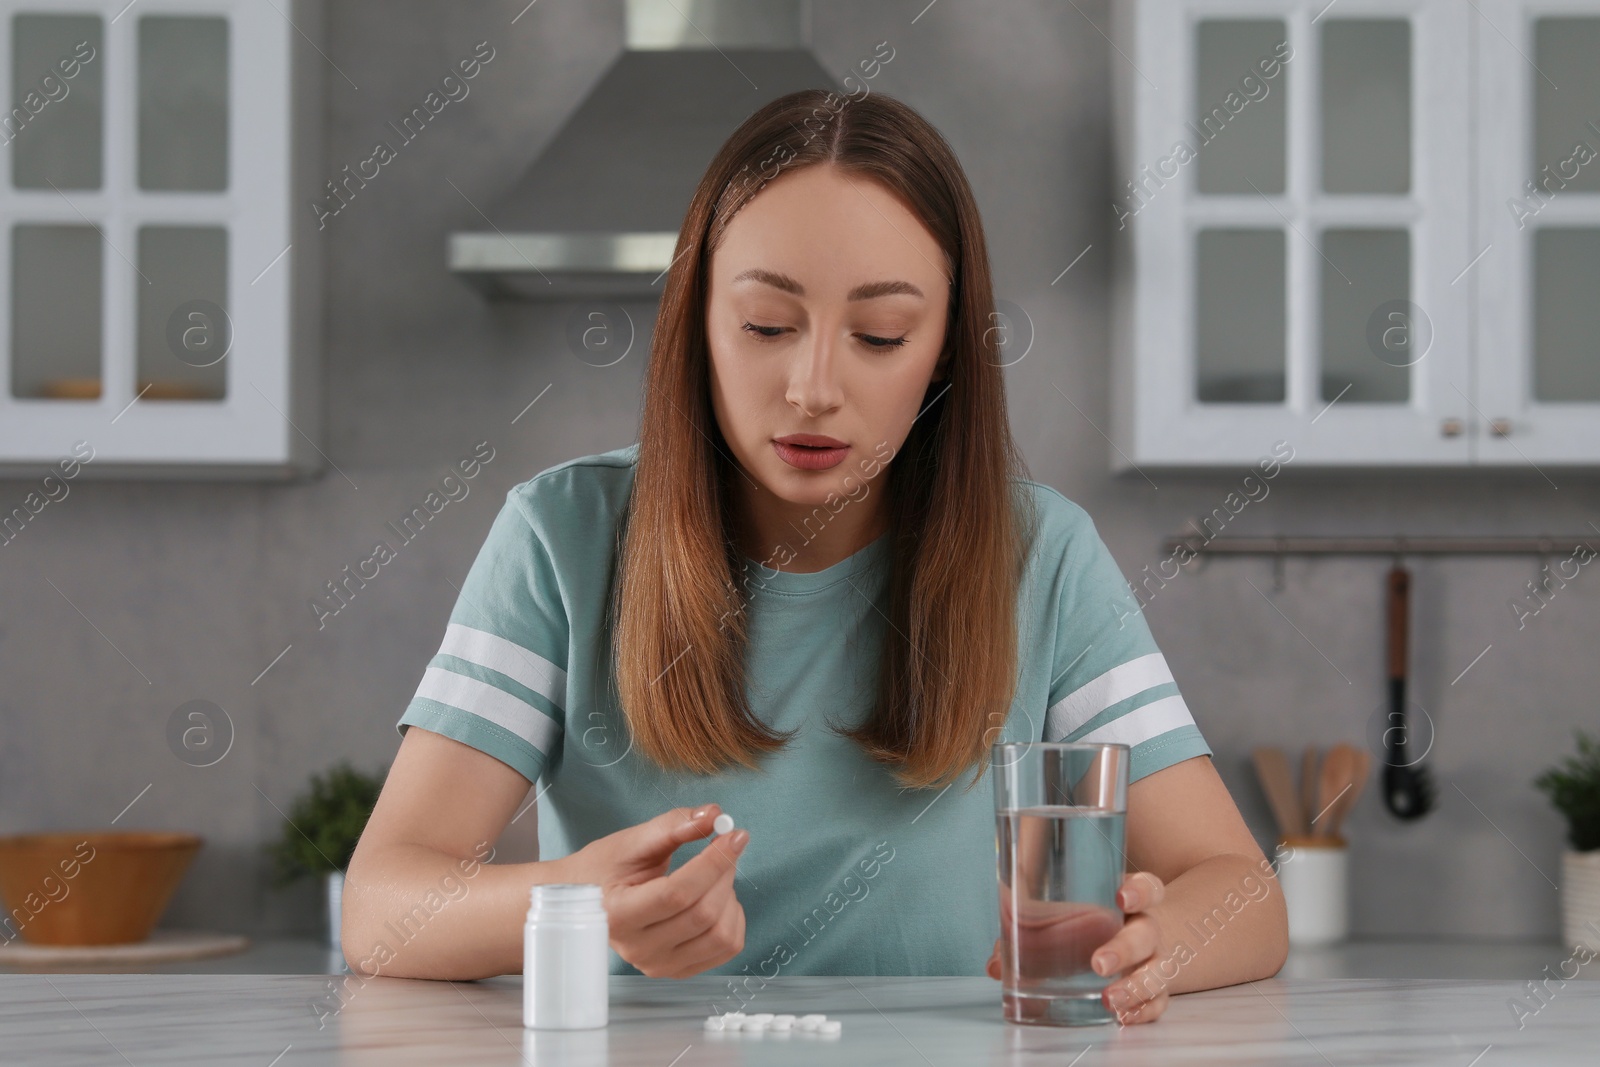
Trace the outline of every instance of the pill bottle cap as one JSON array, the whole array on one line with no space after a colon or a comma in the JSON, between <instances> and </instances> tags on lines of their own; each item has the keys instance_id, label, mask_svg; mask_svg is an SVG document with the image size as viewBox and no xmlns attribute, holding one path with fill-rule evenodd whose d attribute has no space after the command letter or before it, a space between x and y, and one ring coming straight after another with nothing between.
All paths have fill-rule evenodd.
<instances>
[{"instance_id":1,"label":"pill bottle cap","mask_svg":"<svg viewBox=\"0 0 1600 1067\"><path fill-rule=\"evenodd\" d=\"M558 883L554 884L538 884L531 887L529 917L544 916L552 917L561 916L583 917L597 914L604 916L601 886L594 884L580 884Z\"/></svg>"}]
</instances>

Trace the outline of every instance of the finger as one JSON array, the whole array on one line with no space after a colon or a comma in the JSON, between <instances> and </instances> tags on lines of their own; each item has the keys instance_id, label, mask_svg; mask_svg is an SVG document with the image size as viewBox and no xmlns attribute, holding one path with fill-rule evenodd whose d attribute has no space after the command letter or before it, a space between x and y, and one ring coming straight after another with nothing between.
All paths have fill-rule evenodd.
<instances>
[{"instance_id":1,"label":"finger","mask_svg":"<svg viewBox=\"0 0 1600 1067\"><path fill-rule=\"evenodd\" d=\"M1126 877L1118 894L1118 903L1124 912L1133 913L1145 910L1161 902L1165 894L1165 883L1157 876L1149 872L1136 872Z\"/></svg>"},{"instance_id":2,"label":"finger","mask_svg":"<svg viewBox=\"0 0 1600 1067\"><path fill-rule=\"evenodd\" d=\"M624 918L646 925L662 921L695 904L719 878L728 877L735 871L737 859L749 838L748 830L740 829L713 840L700 852L671 873L631 887L626 895Z\"/></svg>"},{"instance_id":3,"label":"finger","mask_svg":"<svg viewBox=\"0 0 1600 1067\"><path fill-rule=\"evenodd\" d=\"M594 880L609 884L634 885L665 875L672 855L682 845L712 833L714 820L720 812L719 805L709 804L704 806L672 808L651 819L609 835L591 845L605 845L605 854L610 864L605 875Z\"/></svg>"},{"instance_id":4,"label":"finger","mask_svg":"<svg viewBox=\"0 0 1600 1067\"><path fill-rule=\"evenodd\" d=\"M1096 950L1091 958L1091 968L1099 975L1106 976L1142 964L1153 955L1157 946L1158 936L1154 921L1147 916L1137 914L1130 917L1118 933Z\"/></svg>"},{"instance_id":5,"label":"finger","mask_svg":"<svg viewBox=\"0 0 1600 1067\"><path fill-rule=\"evenodd\" d=\"M1148 964L1133 969L1122 977L1108 984L1103 993L1102 999L1107 1007L1118 1012L1131 1012L1147 1002L1168 994L1168 984Z\"/></svg>"},{"instance_id":6,"label":"finger","mask_svg":"<svg viewBox=\"0 0 1600 1067\"><path fill-rule=\"evenodd\" d=\"M1126 1026L1156 1021L1165 1011L1170 1000L1169 994L1164 991L1149 999L1131 1008L1118 1012L1118 1021Z\"/></svg>"},{"instance_id":7,"label":"finger","mask_svg":"<svg viewBox=\"0 0 1600 1067\"><path fill-rule=\"evenodd\" d=\"M701 839L713 832L713 824L721 808L714 803L697 807L678 807L667 810L651 819L632 827L627 844L642 857L660 856L667 857L681 845L691 841Z\"/></svg>"},{"instance_id":8,"label":"finger","mask_svg":"<svg viewBox=\"0 0 1600 1067\"><path fill-rule=\"evenodd\" d=\"M738 906L733 883L734 872L731 868L719 875L715 882L696 900L687 907L673 915L646 925L639 932L639 943L657 951L671 953L716 925L730 908Z\"/></svg>"},{"instance_id":9,"label":"finger","mask_svg":"<svg viewBox=\"0 0 1600 1067\"><path fill-rule=\"evenodd\" d=\"M678 947L673 954L683 961L678 969L671 973L670 977L687 977L727 962L743 951L746 919L742 906L735 900L712 928Z\"/></svg>"}]
</instances>

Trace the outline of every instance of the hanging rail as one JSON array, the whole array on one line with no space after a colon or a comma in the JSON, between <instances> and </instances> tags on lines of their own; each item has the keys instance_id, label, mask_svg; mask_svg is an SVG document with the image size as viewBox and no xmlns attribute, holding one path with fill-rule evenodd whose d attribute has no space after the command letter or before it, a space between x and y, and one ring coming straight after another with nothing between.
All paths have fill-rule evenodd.
<instances>
[{"instance_id":1,"label":"hanging rail","mask_svg":"<svg viewBox=\"0 0 1600 1067\"><path fill-rule=\"evenodd\" d=\"M1244 536L1207 539L1199 535L1170 536L1164 544L1169 553L1184 548L1196 555L1431 555L1499 555L1503 554L1549 556L1581 545L1597 551L1587 540L1591 534L1566 537L1548 536L1403 536L1381 537L1345 536Z\"/></svg>"}]
</instances>

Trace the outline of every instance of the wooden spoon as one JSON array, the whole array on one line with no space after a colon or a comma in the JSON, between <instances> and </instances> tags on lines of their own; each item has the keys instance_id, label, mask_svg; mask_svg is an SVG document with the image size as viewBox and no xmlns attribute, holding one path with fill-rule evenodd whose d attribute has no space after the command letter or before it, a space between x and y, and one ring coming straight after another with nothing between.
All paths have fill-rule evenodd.
<instances>
[{"instance_id":1,"label":"wooden spoon","mask_svg":"<svg viewBox=\"0 0 1600 1067\"><path fill-rule=\"evenodd\" d=\"M1281 748L1263 747L1252 750L1252 759L1263 789L1278 825L1281 837L1306 833L1306 826L1295 791L1287 757Z\"/></svg>"}]
</instances>

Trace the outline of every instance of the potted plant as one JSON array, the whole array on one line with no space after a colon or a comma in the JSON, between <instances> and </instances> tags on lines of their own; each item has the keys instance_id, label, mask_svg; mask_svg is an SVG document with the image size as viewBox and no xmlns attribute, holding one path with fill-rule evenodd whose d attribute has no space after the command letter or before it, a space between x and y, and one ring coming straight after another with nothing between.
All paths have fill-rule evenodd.
<instances>
[{"instance_id":1,"label":"potted plant","mask_svg":"<svg viewBox=\"0 0 1600 1067\"><path fill-rule=\"evenodd\" d=\"M326 886L328 946L335 950L341 949L339 922L345 871L382 788L382 778L363 774L344 761L321 775L312 774L308 790L295 800L282 826L279 839L267 847L275 865L275 882L280 888L306 876L321 876Z\"/></svg>"},{"instance_id":2,"label":"potted plant","mask_svg":"<svg viewBox=\"0 0 1600 1067\"><path fill-rule=\"evenodd\" d=\"M1583 945L1593 951L1600 951L1600 742L1577 730L1577 754L1566 759L1564 763L1547 770L1534 781L1567 820L1569 847L1563 854L1561 890L1564 940L1569 948Z\"/></svg>"}]
</instances>

